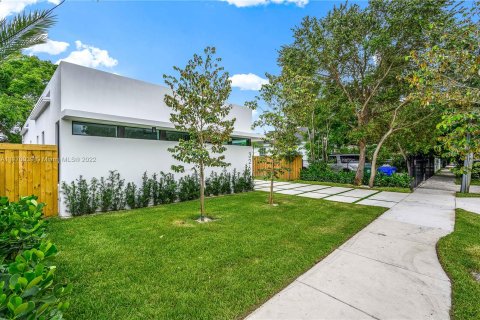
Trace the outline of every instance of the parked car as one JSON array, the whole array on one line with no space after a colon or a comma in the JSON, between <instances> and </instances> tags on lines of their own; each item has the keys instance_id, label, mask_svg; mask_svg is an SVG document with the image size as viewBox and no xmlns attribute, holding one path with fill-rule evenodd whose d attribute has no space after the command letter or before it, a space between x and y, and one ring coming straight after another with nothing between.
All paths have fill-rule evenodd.
<instances>
[{"instance_id":1,"label":"parked car","mask_svg":"<svg viewBox=\"0 0 480 320\"><path fill-rule=\"evenodd\" d=\"M358 169L359 161L359 154L333 154L329 156L329 160L328 162L330 167L335 171L355 171ZM371 168L371 164L367 163L365 165L365 170L367 171Z\"/></svg>"}]
</instances>

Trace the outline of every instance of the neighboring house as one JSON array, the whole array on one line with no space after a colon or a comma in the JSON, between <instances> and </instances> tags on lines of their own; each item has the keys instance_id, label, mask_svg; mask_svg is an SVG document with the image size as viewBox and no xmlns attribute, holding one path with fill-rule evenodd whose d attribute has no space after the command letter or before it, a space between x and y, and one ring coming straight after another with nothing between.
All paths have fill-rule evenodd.
<instances>
[{"instance_id":1,"label":"neighboring house","mask_svg":"<svg viewBox=\"0 0 480 320\"><path fill-rule=\"evenodd\" d=\"M143 173L147 171L149 175L160 171L171 172L171 166L179 164L167 149L175 145L180 137L184 137L185 133L176 131L173 124L169 121L171 110L164 102L164 95L170 90L164 87L69 63L61 62L41 97L35 106L22 129L22 143L27 144L57 144L59 153L59 182L70 182L82 175L85 179L105 177L109 174L109 170L118 170L127 183L131 181L140 184ZM251 131L252 111L246 107L234 105L228 118L236 118L232 139L225 152L226 159L231 165L227 170L243 171L246 164L251 164L252 140L259 140L261 136ZM66 215L64 204L59 196L60 215ZM192 173L187 166L185 174ZM207 174L212 170L223 170L220 168L210 169Z\"/></svg>"}]
</instances>

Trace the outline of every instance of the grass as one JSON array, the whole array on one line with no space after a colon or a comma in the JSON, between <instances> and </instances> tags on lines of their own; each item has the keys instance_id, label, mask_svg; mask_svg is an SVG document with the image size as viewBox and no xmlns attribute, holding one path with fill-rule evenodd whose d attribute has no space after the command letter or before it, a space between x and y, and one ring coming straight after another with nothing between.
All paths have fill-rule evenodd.
<instances>
[{"instance_id":1,"label":"grass","mask_svg":"<svg viewBox=\"0 0 480 320\"><path fill-rule=\"evenodd\" d=\"M455 179L455 184L460 185L461 185L462 178L461 176L457 176ZM478 180L472 179L470 185L475 185L479 186L480 184L480 180Z\"/></svg>"},{"instance_id":2,"label":"grass","mask_svg":"<svg viewBox=\"0 0 480 320\"><path fill-rule=\"evenodd\" d=\"M457 192L456 195L456 197L463 198L469 198L474 197L472 198L480 197L480 193L465 193Z\"/></svg>"},{"instance_id":3,"label":"grass","mask_svg":"<svg viewBox=\"0 0 480 320\"><path fill-rule=\"evenodd\" d=\"M457 209L456 212L456 220L454 232L440 240L438 244L438 253L442 264L452 281L452 307L451 314L452 318L457 320L476 319L480 319L480 282L474 279L473 273L480 273L480 215Z\"/></svg>"},{"instance_id":4,"label":"grass","mask_svg":"<svg viewBox=\"0 0 480 320\"><path fill-rule=\"evenodd\" d=\"M328 182L316 181L304 180L296 180L292 181L281 179L277 179L277 181L282 181L300 183L319 185L331 186L334 187L346 187L351 188L368 189L382 191L397 192L406 193L410 193L412 192L410 188L394 187L376 187L370 188L367 186L359 186L361 187L351 184L340 183ZM265 180L261 177L257 177L254 179L261 180Z\"/></svg>"},{"instance_id":5,"label":"grass","mask_svg":"<svg viewBox=\"0 0 480 320\"><path fill-rule=\"evenodd\" d=\"M65 220L51 219L50 230L52 240L58 245L60 253L56 260L59 276L67 278L74 286L70 308L66 315L68 319L228 319L243 317L287 285L384 212L384 208L361 206L283 195L275 195L278 206L273 207L266 204L267 193L252 192L207 199L207 212L220 220L201 225L192 220L197 218L198 202L192 201L128 211L102 214Z\"/></svg>"}]
</instances>

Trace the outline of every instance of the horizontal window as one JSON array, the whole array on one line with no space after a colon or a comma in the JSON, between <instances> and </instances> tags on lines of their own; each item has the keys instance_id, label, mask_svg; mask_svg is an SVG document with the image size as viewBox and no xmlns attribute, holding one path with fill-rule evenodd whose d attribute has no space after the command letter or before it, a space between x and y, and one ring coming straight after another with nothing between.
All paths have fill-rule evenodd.
<instances>
[{"instance_id":1,"label":"horizontal window","mask_svg":"<svg viewBox=\"0 0 480 320\"><path fill-rule=\"evenodd\" d=\"M73 122L72 127L72 133L75 135L93 136L112 137L117 137L117 127L113 125L109 125L93 123Z\"/></svg>"},{"instance_id":2,"label":"horizontal window","mask_svg":"<svg viewBox=\"0 0 480 320\"><path fill-rule=\"evenodd\" d=\"M154 140L158 140L157 133L157 131L153 128L141 128L129 127L125 127L124 132L124 137L127 138L139 139Z\"/></svg>"},{"instance_id":3,"label":"horizontal window","mask_svg":"<svg viewBox=\"0 0 480 320\"><path fill-rule=\"evenodd\" d=\"M74 135L95 136L112 137L136 139L155 140L171 141L188 140L190 135L186 132L168 130L157 130L154 128L149 128L131 127L110 125L94 123L72 122L72 132ZM228 145L247 146L251 146L251 138L232 137L230 141L227 143Z\"/></svg>"},{"instance_id":4,"label":"horizontal window","mask_svg":"<svg viewBox=\"0 0 480 320\"><path fill-rule=\"evenodd\" d=\"M180 139L185 140L185 141L189 139L189 134L185 132L173 131L168 131L162 130L160 137L160 140L173 141L179 141Z\"/></svg>"},{"instance_id":5,"label":"horizontal window","mask_svg":"<svg viewBox=\"0 0 480 320\"><path fill-rule=\"evenodd\" d=\"M251 146L251 139L245 138L236 137L232 137L232 138L228 144L230 145L243 146Z\"/></svg>"}]
</instances>

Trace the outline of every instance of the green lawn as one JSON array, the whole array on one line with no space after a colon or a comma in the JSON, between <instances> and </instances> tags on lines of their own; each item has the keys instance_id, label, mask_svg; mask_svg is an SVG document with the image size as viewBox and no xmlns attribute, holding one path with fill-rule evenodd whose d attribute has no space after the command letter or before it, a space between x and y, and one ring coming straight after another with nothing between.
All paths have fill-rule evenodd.
<instances>
[{"instance_id":1,"label":"green lawn","mask_svg":"<svg viewBox=\"0 0 480 320\"><path fill-rule=\"evenodd\" d=\"M455 182L457 185L461 185L462 177L460 176L458 177L456 177ZM471 185L480 185L480 180L478 180L472 179L471 181Z\"/></svg>"},{"instance_id":2,"label":"green lawn","mask_svg":"<svg viewBox=\"0 0 480 320\"><path fill-rule=\"evenodd\" d=\"M198 201L193 201L142 209L61 220L52 218L50 226L51 236L61 251L56 261L59 276L67 278L74 286L70 309L65 316L69 319L234 319L247 314L327 255L387 209L282 195L274 195L280 205L273 207L266 205L267 194L262 191L207 199L207 212L220 220L205 224L199 224L193 221L198 210Z\"/></svg>"},{"instance_id":3,"label":"green lawn","mask_svg":"<svg viewBox=\"0 0 480 320\"><path fill-rule=\"evenodd\" d=\"M473 197L480 197L480 193L465 193L457 192L456 195L456 197L468 198Z\"/></svg>"},{"instance_id":4,"label":"green lawn","mask_svg":"<svg viewBox=\"0 0 480 320\"><path fill-rule=\"evenodd\" d=\"M451 312L452 318L457 320L480 319L480 282L475 279L473 273L480 273L480 215L457 209L455 229L453 233L441 239L438 244L438 253L442 264L452 281L452 300L453 304Z\"/></svg>"}]
</instances>

